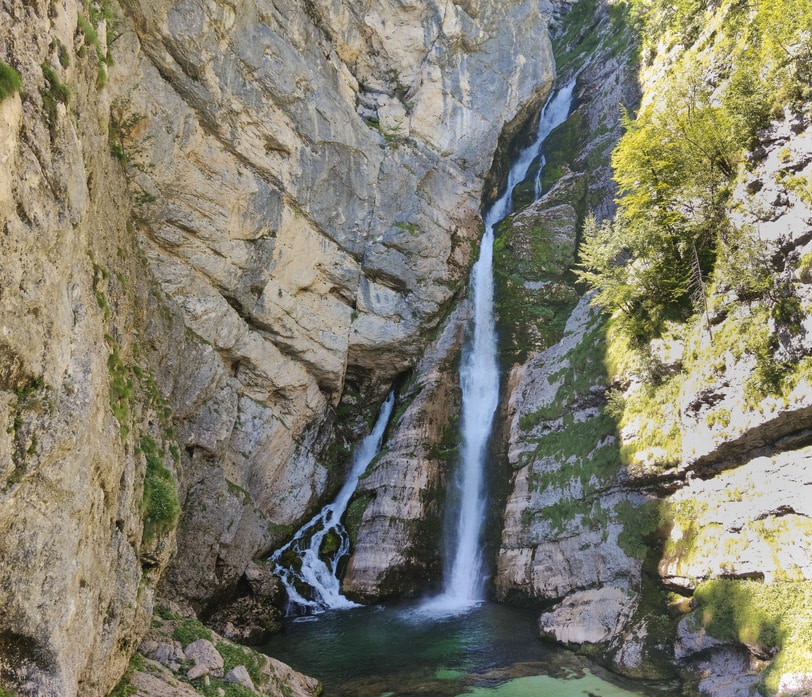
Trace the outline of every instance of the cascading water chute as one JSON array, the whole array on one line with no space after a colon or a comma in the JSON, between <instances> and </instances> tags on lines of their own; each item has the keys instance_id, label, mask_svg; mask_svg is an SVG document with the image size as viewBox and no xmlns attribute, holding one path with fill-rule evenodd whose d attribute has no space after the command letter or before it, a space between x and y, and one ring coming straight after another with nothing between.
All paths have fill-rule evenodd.
<instances>
[{"instance_id":1,"label":"cascading water chute","mask_svg":"<svg viewBox=\"0 0 812 697\"><path fill-rule=\"evenodd\" d=\"M435 612L459 612L473 607L484 599L484 579L482 553L482 531L486 506L484 483L485 458L499 396L499 383L496 334L493 301L493 257L494 227L512 211L512 192L515 186L526 178L531 165L538 157L544 141L555 128L567 119L576 80L572 80L550 98L541 113L537 135L533 143L522 151L510 170L505 191L484 216L485 229L478 259L472 268L471 281L473 298L472 337L464 346L460 372L462 399L461 428L461 457L457 482L459 501L448 547L454 553L446 568L442 594L425 603L425 608ZM541 171L545 163L542 157L535 182L536 198L541 196Z\"/></svg>"},{"instance_id":2,"label":"cascading water chute","mask_svg":"<svg viewBox=\"0 0 812 697\"><path fill-rule=\"evenodd\" d=\"M275 564L274 571L281 580L287 591L289 600L297 609L306 613L317 613L329 609L345 609L359 606L342 595L337 574L339 563L349 551L349 536L341 521L360 477L377 454L394 405L394 392L391 392L384 403L372 432L364 439L354 454L350 471L336 498L301 528L288 543L276 551L269 559Z\"/></svg>"}]
</instances>

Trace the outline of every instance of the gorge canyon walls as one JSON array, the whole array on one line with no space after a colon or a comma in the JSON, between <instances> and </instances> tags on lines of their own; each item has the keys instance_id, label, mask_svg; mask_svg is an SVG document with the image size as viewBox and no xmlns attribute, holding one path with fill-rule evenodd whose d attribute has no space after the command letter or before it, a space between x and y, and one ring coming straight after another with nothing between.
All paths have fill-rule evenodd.
<instances>
[{"instance_id":1,"label":"gorge canyon walls","mask_svg":"<svg viewBox=\"0 0 812 697\"><path fill-rule=\"evenodd\" d=\"M393 383L399 395L381 452L362 477L345 519L355 544L342 581L347 596L366 602L421 593L439 584L444 491L458 450L459 354L470 309L465 286L481 232L480 208L497 195L513 152L532 135L539 112L554 87L576 80L571 116L544 142L544 166L514 190L515 212L497 227L494 251L497 319L504 387L491 467L506 493L494 500L494 596L539 607L541 635L577 648L632 676L681 677L702 694L804 694L812 681L812 647L779 617L792 597L801 629L811 604L809 454L812 128L797 98L769 111L740 155L709 158L724 199L709 235L722 243L712 261L697 254L690 305L701 308L642 341L623 339L618 312L602 311L575 271L584 268L578 246L627 214L617 186L617 143L653 110L655 126L683 111L674 95L687 83L716 108L730 93L733 47L748 44L729 28L735 2L702 9L703 26L665 12L661 32L637 33L643 21L621 3L464 0L152 1L3 0L0 27L0 568L0 687L21 695L107 695L148 630L157 596L178 612L213 620L244 593L272 596L268 571L254 561L284 542L339 485L351 451ZM646 266L624 247L611 260L643 278ZM759 609L760 634L737 615L742 604ZM682 215L702 197L691 190L676 207Z\"/></svg>"},{"instance_id":2,"label":"gorge canyon walls","mask_svg":"<svg viewBox=\"0 0 812 697\"><path fill-rule=\"evenodd\" d=\"M539 2L126 3L26 2L3 2L0 47L4 79L17 74L0 102L2 256L2 439L0 679L21 694L105 695L116 681L149 621L155 587L193 611L209 613L235 589L251 559L281 542L341 477L341 447L331 425L347 405L375 403L395 377L411 368L462 286L476 245L482 184L501 133L515 132L544 99L554 76L546 28L550 9Z\"/></svg>"},{"instance_id":3,"label":"gorge canyon walls","mask_svg":"<svg viewBox=\"0 0 812 697\"><path fill-rule=\"evenodd\" d=\"M744 36L725 3L698 16L675 5L683 34L652 6L647 28L663 20L659 33L643 34L641 55L619 36L617 11L573 14L564 20L555 55L564 72L579 70L577 106L568 124L554 134L546 155L558 168L540 200L519 211L503 229L502 314L508 361L518 360L508 379L507 417L508 460L514 471L495 574L496 595L504 600L539 602L541 634L601 656L627 675L669 678L681 669L688 695L807 694L812 684L808 627L810 514L809 445L809 259L810 229L808 103L785 95L772 102L749 83L747 108L742 106L742 72L750 59L729 49L731 36ZM676 314L652 337L639 330L629 338L628 322L650 258L622 236L653 207L666 205L669 188L690 180L667 152L669 136L696 153L708 145L690 120L711 115L701 128L711 138L727 132L711 152L705 189L684 190L676 214L686 226L699 219L717 242L714 262L692 261L693 322ZM565 283L582 221L582 239L597 238L604 246L581 247L581 269L595 268L595 255L607 250L610 268L631 270L617 287L597 281L596 295L576 301ZM601 142L613 148L618 136L604 110L606 93L636 116L612 158L621 212L612 219L612 189L589 177L610 163ZM595 311L623 283L632 293L608 315ZM700 217L692 207L705 195L722 211ZM611 78L640 69L640 104L631 84ZM652 205L643 202L648 166L654 173ZM658 233L665 239L675 230L661 221ZM569 144L569 159L555 151L561 142ZM766 47L750 35L743 47ZM579 52L579 42L591 44L587 59ZM772 65L762 52L765 76ZM527 292L552 289L546 296Z\"/></svg>"}]
</instances>

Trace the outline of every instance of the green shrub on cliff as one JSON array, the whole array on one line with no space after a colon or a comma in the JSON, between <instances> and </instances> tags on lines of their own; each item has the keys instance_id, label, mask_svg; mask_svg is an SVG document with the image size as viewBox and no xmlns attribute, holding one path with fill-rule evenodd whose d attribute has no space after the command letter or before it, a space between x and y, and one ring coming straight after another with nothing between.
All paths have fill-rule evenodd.
<instances>
[{"instance_id":1,"label":"green shrub on cliff","mask_svg":"<svg viewBox=\"0 0 812 697\"><path fill-rule=\"evenodd\" d=\"M145 434L140 437L139 446L146 460L146 471L142 504L142 512L144 523L143 539L147 541L172 530L177 526L181 510L175 481L170 471L163 463L163 453L159 451L157 445L151 436Z\"/></svg>"},{"instance_id":2,"label":"green shrub on cliff","mask_svg":"<svg viewBox=\"0 0 812 697\"><path fill-rule=\"evenodd\" d=\"M0 60L0 102L14 94L22 90L22 79L20 73L11 66Z\"/></svg>"},{"instance_id":3,"label":"green shrub on cliff","mask_svg":"<svg viewBox=\"0 0 812 697\"><path fill-rule=\"evenodd\" d=\"M657 82L654 93L636 115L624 115L625 132L613 154L612 162L620 194L618 215L613 223L586 224L582 246L580 278L597 290L596 302L618 318L627 334L641 345L660 334L669 320L683 320L703 311L719 259L735 256L745 234L731 226L726 210L733 182L747 150L756 144L758 131L787 105L808 110L812 87L812 44L807 27L812 26L812 4L781 0L754 0L747 4L734 0L717 5L703 0L632 0L632 13L649 54L659 45L683 45L683 50L661 61L666 75ZM735 275L721 279L734 283L749 279Z\"/></svg>"}]
</instances>

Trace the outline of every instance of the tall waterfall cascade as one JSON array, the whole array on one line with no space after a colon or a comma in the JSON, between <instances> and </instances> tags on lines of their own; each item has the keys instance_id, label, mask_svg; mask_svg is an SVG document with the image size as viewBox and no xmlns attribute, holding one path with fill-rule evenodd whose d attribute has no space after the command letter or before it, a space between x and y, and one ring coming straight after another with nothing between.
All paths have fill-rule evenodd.
<instances>
[{"instance_id":1,"label":"tall waterfall cascade","mask_svg":"<svg viewBox=\"0 0 812 697\"><path fill-rule=\"evenodd\" d=\"M569 113L575 83L574 79L551 96L541 113L536 137L533 143L522 151L510 170L505 191L484 215L485 232L481 244L480 255L472 270L470 283L473 297L472 338L464 345L460 371L460 380L462 395L461 432L461 456L455 484L458 488L459 506L450 535L449 548L454 553L446 567L442 594L426 602L426 607L438 612L460 612L472 607L484 599L485 576L483 570L482 547L482 531L487 501L484 480L487 450L499 396L499 381L493 295L494 291L493 262L494 227L512 212L512 192L515 186L526 178L532 164L538 159L544 141L556 127L565 121ZM541 171L545 163L542 157L535 181L536 199L541 196Z\"/></svg>"},{"instance_id":2,"label":"tall waterfall cascade","mask_svg":"<svg viewBox=\"0 0 812 697\"><path fill-rule=\"evenodd\" d=\"M296 608L307 613L317 613L329 609L345 609L359 606L342 595L337 574L339 561L349 552L349 536L341 521L360 477L378 452L394 406L395 396L392 391L385 401L372 431L362 442L354 454L350 470L344 483L334 501L326 506L300 529L289 542L274 553L270 559L275 565L274 571L285 586L289 600ZM329 545L331 553L322 553L325 542Z\"/></svg>"}]
</instances>

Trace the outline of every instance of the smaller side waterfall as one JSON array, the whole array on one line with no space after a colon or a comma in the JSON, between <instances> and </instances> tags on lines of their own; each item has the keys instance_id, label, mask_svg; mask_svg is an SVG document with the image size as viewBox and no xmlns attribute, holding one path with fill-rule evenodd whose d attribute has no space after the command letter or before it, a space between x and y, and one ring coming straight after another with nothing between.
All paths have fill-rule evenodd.
<instances>
[{"instance_id":1,"label":"smaller side waterfall","mask_svg":"<svg viewBox=\"0 0 812 697\"><path fill-rule=\"evenodd\" d=\"M326 506L299 530L287 544L276 551L269 559L275 563L275 571L285 587L291 602L306 612L317 613L329 609L344 609L358 606L341 594L339 581L336 575L339 562L349 551L349 537L341 521L360 477L378 452L396 398L392 391L385 401L372 432L365 438L355 452L349 474L335 500ZM330 546L330 553L322 552L323 546ZM306 587L308 597L303 594Z\"/></svg>"}]
</instances>

